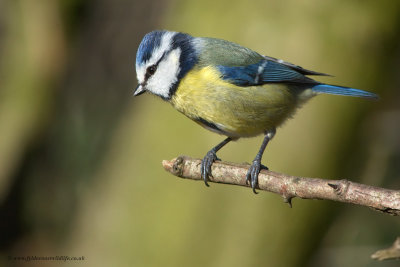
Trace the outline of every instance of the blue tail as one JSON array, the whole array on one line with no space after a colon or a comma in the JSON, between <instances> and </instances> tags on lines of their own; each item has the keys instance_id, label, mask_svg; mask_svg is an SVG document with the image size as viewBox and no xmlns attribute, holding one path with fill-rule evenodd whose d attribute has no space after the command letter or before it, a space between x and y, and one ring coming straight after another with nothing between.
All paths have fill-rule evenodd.
<instances>
[{"instance_id":1,"label":"blue tail","mask_svg":"<svg viewBox=\"0 0 400 267\"><path fill-rule=\"evenodd\" d=\"M314 92L330 94L335 95L341 95L346 96L359 97L373 99L378 99L378 95L377 95L373 93L357 89L346 87L338 86L323 84L319 84L311 88Z\"/></svg>"}]
</instances>

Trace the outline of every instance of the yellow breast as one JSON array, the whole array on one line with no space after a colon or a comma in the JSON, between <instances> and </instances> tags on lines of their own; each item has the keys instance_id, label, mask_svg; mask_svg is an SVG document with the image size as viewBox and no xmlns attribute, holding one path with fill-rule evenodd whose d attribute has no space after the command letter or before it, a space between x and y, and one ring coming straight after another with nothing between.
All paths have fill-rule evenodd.
<instances>
[{"instance_id":1,"label":"yellow breast","mask_svg":"<svg viewBox=\"0 0 400 267\"><path fill-rule=\"evenodd\" d=\"M298 104L298 92L283 84L269 84L258 86L240 87L221 79L218 70L212 67L207 67L200 69L195 69L189 72L181 81L177 90L171 100L172 105L178 110L190 118L198 121L199 118L215 125L229 136L236 137L245 137L254 136L277 127L286 119L292 115Z\"/></svg>"}]
</instances>

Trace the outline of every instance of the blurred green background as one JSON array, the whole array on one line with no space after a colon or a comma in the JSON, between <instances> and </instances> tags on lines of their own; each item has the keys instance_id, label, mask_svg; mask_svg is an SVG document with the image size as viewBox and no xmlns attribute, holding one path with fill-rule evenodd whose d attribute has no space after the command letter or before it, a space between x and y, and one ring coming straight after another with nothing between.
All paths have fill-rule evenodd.
<instances>
[{"instance_id":1,"label":"blurred green background","mask_svg":"<svg viewBox=\"0 0 400 267\"><path fill-rule=\"evenodd\" d=\"M320 96L312 100L281 128L267 149L263 162L273 170L293 175L337 179L341 178L394 189L400 189L400 1L308 0L304 1L162 0L133 1L79 0L0 0L0 266L57 266L60 262L8 260L8 256L85 256L84 262L65 262L65 266L221 266L398 266L399 262L374 262L369 257L374 251L389 246L400 233L400 219L364 208L326 201L294 200L292 210L276 195L263 192L255 196L249 189L213 184L208 189L203 183L179 179L162 170L161 161L184 154L200 158L223 138L200 127L157 98L146 95L133 99L132 92L136 84L134 64L136 50L143 34L155 29L182 31L198 36L218 37L236 42L262 53L292 62L310 69L335 75L320 81L364 89L378 93L381 98L378 102L335 96ZM219 154L222 159L237 162L252 161L263 138L242 139L225 147Z\"/></svg>"}]
</instances>

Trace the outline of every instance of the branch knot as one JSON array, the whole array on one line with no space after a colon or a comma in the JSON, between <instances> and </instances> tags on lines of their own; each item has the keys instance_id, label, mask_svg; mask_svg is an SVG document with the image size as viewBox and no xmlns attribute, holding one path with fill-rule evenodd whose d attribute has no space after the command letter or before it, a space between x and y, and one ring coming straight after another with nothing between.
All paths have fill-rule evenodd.
<instances>
[{"instance_id":1,"label":"branch knot","mask_svg":"<svg viewBox=\"0 0 400 267\"><path fill-rule=\"evenodd\" d=\"M174 162L172 166L172 173L177 176L180 177L182 177L184 168L184 164L185 160L184 156L179 156Z\"/></svg>"},{"instance_id":2,"label":"branch knot","mask_svg":"<svg viewBox=\"0 0 400 267\"><path fill-rule=\"evenodd\" d=\"M349 185L350 187L350 183L348 180L344 179L342 180L336 182L338 183L328 183L329 186L334 189L335 194L336 194L341 197L346 195L348 191Z\"/></svg>"}]
</instances>

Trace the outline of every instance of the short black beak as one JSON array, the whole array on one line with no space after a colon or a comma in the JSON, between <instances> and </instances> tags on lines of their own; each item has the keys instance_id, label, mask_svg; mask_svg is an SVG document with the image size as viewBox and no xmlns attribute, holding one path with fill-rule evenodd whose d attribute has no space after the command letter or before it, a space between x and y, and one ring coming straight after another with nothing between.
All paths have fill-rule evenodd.
<instances>
[{"instance_id":1,"label":"short black beak","mask_svg":"<svg viewBox=\"0 0 400 267\"><path fill-rule=\"evenodd\" d=\"M143 94L146 90L145 89L143 86L144 85L139 84L134 91L133 95L136 96Z\"/></svg>"}]
</instances>

